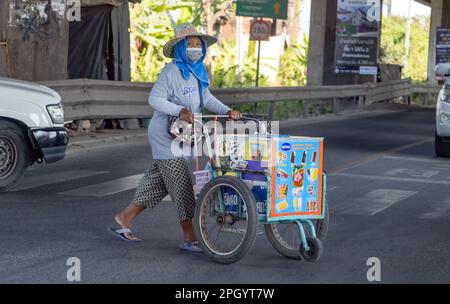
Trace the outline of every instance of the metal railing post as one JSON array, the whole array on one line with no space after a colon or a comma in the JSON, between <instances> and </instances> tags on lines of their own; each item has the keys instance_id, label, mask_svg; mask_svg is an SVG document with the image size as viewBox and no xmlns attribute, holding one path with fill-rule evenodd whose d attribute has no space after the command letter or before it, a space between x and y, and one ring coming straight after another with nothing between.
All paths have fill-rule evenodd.
<instances>
[{"instance_id":1,"label":"metal railing post","mask_svg":"<svg viewBox=\"0 0 450 304\"><path fill-rule=\"evenodd\" d=\"M333 98L333 113L335 114L339 114L339 102L340 102L338 98Z\"/></svg>"},{"instance_id":2,"label":"metal railing post","mask_svg":"<svg viewBox=\"0 0 450 304\"><path fill-rule=\"evenodd\" d=\"M363 96L359 96L358 99L358 110L361 112L365 110L366 110L366 108L365 97Z\"/></svg>"},{"instance_id":3,"label":"metal railing post","mask_svg":"<svg viewBox=\"0 0 450 304\"><path fill-rule=\"evenodd\" d=\"M307 117L308 115L308 102L307 100L303 100L302 102L303 108L303 117Z\"/></svg>"},{"instance_id":4,"label":"metal railing post","mask_svg":"<svg viewBox=\"0 0 450 304\"><path fill-rule=\"evenodd\" d=\"M272 101L270 103L268 114L268 120L271 121L273 120L273 115L275 103L276 102Z\"/></svg>"}]
</instances>

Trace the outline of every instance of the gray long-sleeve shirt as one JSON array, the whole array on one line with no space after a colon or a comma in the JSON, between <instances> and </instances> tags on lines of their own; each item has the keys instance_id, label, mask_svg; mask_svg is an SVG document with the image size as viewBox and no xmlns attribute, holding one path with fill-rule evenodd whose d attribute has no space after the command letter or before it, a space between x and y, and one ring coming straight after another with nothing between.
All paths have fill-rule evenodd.
<instances>
[{"instance_id":1,"label":"gray long-sleeve shirt","mask_svg":"<svg viewBox=\"0 0 450 304\"><path fill-rule=\"evenodd\" d=\"M198 82L194 75L191 72L189 80L185 80L177 66L173 63L168 63L162 70L157 80L152 89L148 100L150 105L155 110L149 126L149 140L154 159L170 159L180 157L173 154L171 150L172 138L168 131L168 126L169 116L179 116L181 109L185 108L194 113L200 113L200 100ZM208 88L203 93L204 106L207 110L220 115L224 115L232 109L225 105L212 95Z\"/></svg>"}]
</instances>

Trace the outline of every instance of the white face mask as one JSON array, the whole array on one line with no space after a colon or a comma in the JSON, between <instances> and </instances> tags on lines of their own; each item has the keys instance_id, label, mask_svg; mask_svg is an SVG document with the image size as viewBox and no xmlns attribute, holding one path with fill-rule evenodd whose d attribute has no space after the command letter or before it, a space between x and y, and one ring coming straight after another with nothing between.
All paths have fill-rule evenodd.
<instances>
[{"instance_id":1,"label":"white face mask","mask_svg":"<svg viewBox=\"0 0 450 304\"><path fill-rule=\"evenodd\" d=\"M203 53L202 48L187 48L186 51L187 57L188 57L190 61L195 62L199 60L203 55Z\"/></svg>"}]
</instances>

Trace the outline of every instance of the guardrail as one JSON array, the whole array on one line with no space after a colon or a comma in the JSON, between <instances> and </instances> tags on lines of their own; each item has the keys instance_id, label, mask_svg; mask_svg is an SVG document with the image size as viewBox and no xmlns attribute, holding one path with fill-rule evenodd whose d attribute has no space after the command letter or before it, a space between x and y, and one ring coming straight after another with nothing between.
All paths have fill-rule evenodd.
<instances>
[{"instance_id":1,"label":"guardrail","mask_svg":"<svg viewBox=\"0 0 450 304\"><path fill-rule=\"evenodd\" d=\"M412 87L412 95L417 103L423 105L434 105L436 104L437 96L442 87L442 85L438 85L418 84L414 84Z\"/></svg>"},{"instance_id":2,"label":"guardrail","mask_svg":"<svg viewBox=\"0 0 450 304\"><path fill-rule=\"evenodd\" d=\"M273 117L275 103L282 101L287 102L302 102L303 107L325 101L330 102L333 113L339 113L341 101L352 99L358 104L358 108L361 112L370 104L385 100L391 100L402 97L408 103L413 93L434 94L440 90L439 86L416 85L407 80L394 81L374 84L369 83L360 85L291 87L232 88L222 89L211 89L212 93L220 100L229 105L236 105L260 103L269 103L268 112L269 118ZM149 92L152 87L152 83L140 83L83 79L42 82L40 83L55 90L62 96L67 120L100 119L112 118L116 119L137 118L147 118L152 115L152 111L147 102Z\"/></svg>"},{"instance_id":3,"label":"guardrail","mask_svg":"<svg viewBox=\"0 0 450 304\"><path fill-rule=\"evenodd\" d=\"M65 113L66 120L101 119L116 118L146 118L152 116L152 111L147 102L148 95L152 85L147 83L137 83L117 81L110 81L86 79L75 79L69 80L42 82L40 84L47 86L58 92L62 96Z\"/></svg>"}]
</instances>

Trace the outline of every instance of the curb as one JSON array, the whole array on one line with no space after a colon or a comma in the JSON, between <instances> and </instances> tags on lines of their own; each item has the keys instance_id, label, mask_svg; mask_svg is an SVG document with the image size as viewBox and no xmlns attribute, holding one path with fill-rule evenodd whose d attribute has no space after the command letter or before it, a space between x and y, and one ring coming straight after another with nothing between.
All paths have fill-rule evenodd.
<instances>
[{"instance_id":1,"label":"curb","mask_svg":"<svg viewBox=\"0 0 450 304\"><path fill-rule=\"evenodd\" d=\"M121 143L125 142L129 140L143 139L148 137L147 130L146 132L135 134L120 135L108 137L96 139L92 139L76 141L69 140L68 148L66 153L70 155L70 152L74 152L75 149L81 149L97 147L101 146L102 144Z\"/></svg>"}]
</instances>

